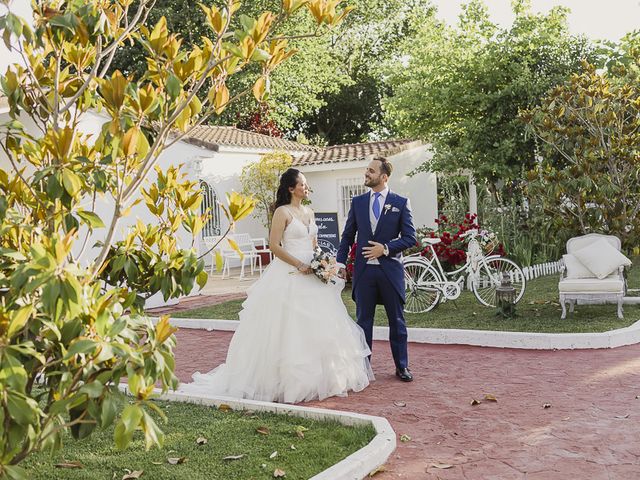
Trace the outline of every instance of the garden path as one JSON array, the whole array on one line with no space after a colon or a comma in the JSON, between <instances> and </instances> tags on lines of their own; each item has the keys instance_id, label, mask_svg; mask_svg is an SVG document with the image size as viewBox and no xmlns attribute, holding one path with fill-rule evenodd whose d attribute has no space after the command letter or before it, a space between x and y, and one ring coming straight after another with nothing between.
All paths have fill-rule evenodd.
<instances>
[{"instance_id":1,"label":"garden path","mask_svg":"<svg viewBox=\"0 0 640 480\"><path fill-rule=\"evenodd\" d=\"M410 363L416 381L405 385L395 378L387 342L377 341L374 345L373 366L377 379L367 389L344 398L332 398L308 404L319 407L382 416L388 419L398 435L398 447L387 462L385 471L374 476L381 480L400 479L530 480L581 479L640 479L640 345L604 350L545 351L501 349L464 346L417 344L409 344ZM189 381L193 371L209 371L223 361L232 332L181 329L177 332L176 369L181 381ZM494 396L497 401L485 400L485 393ZM411 438L407 441L400 441L401 434ZM481 401L476 405L471 404L473 399Z\"/></svg>"}]
</instances>

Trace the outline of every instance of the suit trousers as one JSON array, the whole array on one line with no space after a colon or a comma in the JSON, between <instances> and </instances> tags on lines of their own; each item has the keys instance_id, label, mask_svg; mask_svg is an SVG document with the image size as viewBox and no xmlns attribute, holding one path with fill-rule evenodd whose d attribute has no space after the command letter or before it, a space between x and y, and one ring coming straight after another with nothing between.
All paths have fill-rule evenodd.
<instances>
[{"instance_id":1,"label":"suit trousers","mask_svg":"<svg viewBox=\"0 0 640 480\"><path fill-rule=\"evenodd\" d=\"M355 295L357 323L363 330L369 347L373 351L372 344L373 328L376 305L381 303L384 307L388 318L389 330L389 341L396 369L408 368L407 335L402 300L384 272L381 266L368 264L364 269L356 285Z\"/></svg>"}]
</instances>

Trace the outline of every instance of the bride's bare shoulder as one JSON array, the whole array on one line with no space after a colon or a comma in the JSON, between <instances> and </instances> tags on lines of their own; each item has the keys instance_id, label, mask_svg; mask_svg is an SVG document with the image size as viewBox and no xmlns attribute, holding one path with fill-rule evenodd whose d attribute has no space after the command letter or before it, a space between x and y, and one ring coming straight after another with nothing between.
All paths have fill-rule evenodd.
<instances>
[{"instance_id":1,"label":"bride's bare shoulder","mask_svg":"<svg viewBox=\"0 0 640 480\"><path fill-rule=\"evenodd\" d=\"M273 216L273 221L277 223L283 223L285 226L289 224L293 217L291 212L288 209L286 205L282 205L275 209Z\"/></svg>"}]
</instances>

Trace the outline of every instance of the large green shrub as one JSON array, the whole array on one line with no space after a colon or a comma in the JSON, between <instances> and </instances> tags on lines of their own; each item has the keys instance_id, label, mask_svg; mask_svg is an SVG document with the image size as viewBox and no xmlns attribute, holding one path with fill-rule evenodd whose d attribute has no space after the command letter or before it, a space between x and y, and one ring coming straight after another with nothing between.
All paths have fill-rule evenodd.
<instances>
[{"instance_id":1,"label":"large green shrub","mask_svg":"<svg viewBox=\"0 0 640 480\"><path fill-rule=\"evenodd\" d=\"M522 116L529 124L541 147L541 161L529 176L528 193L533 203L543 210L548 225L561 237L597 232L619 236L627 252L639 244L640 236L640 86L619 70L616 77L605 71L598 71L591 65L585 64L583 71L549 93L540 107L524 112Z\"/></svg>"},{"instance_id":2,"label":"large green shrub","mask_svg":"<svg viewBox=\"0 0 640 480\"><path fill-rule=\"evenodd\" d=\"M272 27L300 8L307 8L319 26L338 24L346 11L336 12L337 2L284 0L278 14L266 12L255 19L239 15L240 1L230 0L221 8L202 6L202 20L209 28L209 37L186 49L179 37L170 33L163 17L150 29L140 26L154 2L141 0L134 9L130 0L94 1L40 1L34 2L34 27L10 12L0 17L0 29L4 41L22 57L23 63L10 66L0 78L0 85L8 101L10 121L0 125L1 147L12 168L0 170L0 466L0 477L21 478L26 473L17 465L35 449L60 448L61 432L68 428L76 439L116 422L115 442L125 448L138 428L144 432L147 448L162 441L162 433L148 412L156 407L149 400L157 384L163 391L176 386L173 352L174 330L164 318L155 326L141 313L142 297L161 291L166 299L189 293L196 282L202 286L207 278L193 248L180 249L175 237L181 228L197 236L204 223L199 211L201 196L196 183L184 180L176 167L157 174L155 182L140 190L163 150L212 114L221 114L229 103L244 92L230 92L226 82L231 75L253 63L261 73L250 89L258 100L268 95L268 76L275 67L293 54L284 38L273 38ZM125 41L140 44L145 53L147 69L140 78L128 77L117 71L106 75L114 54ZM157 221L149 225L135 223L120 242L115 240L120 221L140 201ZM102 110L108 119L94 136L83 134L80 124L83 114L92 109ZM251 213L252 203L234 195L226 212L231 223ZM120 380L126 376L133 401L119 413L115 401ZM100 218L95 203L107 200L113 214ZM203 102L195 95L206 85L211 85ZM233 16L240 18L236 31L228 30ZM91 239L94 233L101 240L95 248Z\"/></svg>"}]
</instances>

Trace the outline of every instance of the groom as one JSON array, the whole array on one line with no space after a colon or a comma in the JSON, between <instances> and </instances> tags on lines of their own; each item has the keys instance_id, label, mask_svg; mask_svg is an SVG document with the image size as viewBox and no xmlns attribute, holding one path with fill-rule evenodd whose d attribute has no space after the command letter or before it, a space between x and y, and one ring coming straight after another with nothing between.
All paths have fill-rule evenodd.
<instances>
[{"instance_id":1,"label":"groom","mask_svg":"<svg viewBox=\"0 0 640 480\"><path fill-rule=\"evenodd\" d=\"M405 297L404 269L401 258L401 251L416 244L416 232L413 224L411 210L408 199L389 191L387 183L392 171L392 165L383 157L376 157L368 164L365 174L365 186L370 187L370 192L353 198L337 255L337 262L344 265L350 248L357 234L357 246L352 283L352 296L356 303L357 322L364 331L368 345L372 349L372 338L375 309L377 304L383 304L388 318L390 344L396 368L396 374L402 381L409 382L414 379L408 368L407 333L403 312Z\"/></svg>"}]
</instances>

